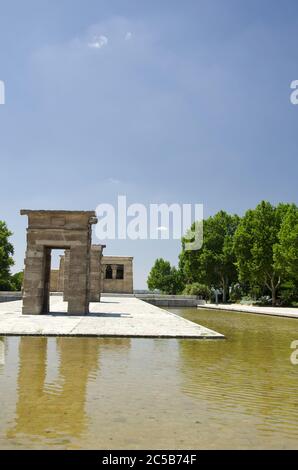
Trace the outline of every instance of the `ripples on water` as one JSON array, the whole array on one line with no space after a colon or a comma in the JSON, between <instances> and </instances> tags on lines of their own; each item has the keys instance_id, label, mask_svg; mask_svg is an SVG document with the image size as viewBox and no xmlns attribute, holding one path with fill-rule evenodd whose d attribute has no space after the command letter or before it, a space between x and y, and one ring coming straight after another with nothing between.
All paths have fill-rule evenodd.
<instances>
[{"instance_id":1,"label":"ripples on water","mask_svg":"<svg viewBox=\"0 0 298 470\"><path fill-rule=\"evenodd\" d=\"M291 351L290 347L291 339L298 335L298 323L294 320L280 319L241 314L224 314L217 312L217 317L210 321L206 312L200 315L201 323L224 331L227 336L227 340L218 344L195 344L191 341L181 343L181 358L186 379L183 388L186 393L212 402L213 409L227 410L231 413L237 414L240 408L242 413L248 416L255 416L262 420L261 428L268 435L279 432L288 437L298 437L298 396L297 392L298 378L298 368L292 365L290 361Z\"/></svg>"},{"instance_id":2,"label":"ripples on water","mask_svg":"<svg viewBox=\"0 0 298 470\"><path fill-rule=\"evenodd\" d=\"M197 340L62 338L23 337L0 338L0 448L233 448L298 448L298 367L290 363L290 343L298 337L298 320L253 315L190 309L175 309L176 313L227 335L227 340Z\"/></svg>"}]
</instances>

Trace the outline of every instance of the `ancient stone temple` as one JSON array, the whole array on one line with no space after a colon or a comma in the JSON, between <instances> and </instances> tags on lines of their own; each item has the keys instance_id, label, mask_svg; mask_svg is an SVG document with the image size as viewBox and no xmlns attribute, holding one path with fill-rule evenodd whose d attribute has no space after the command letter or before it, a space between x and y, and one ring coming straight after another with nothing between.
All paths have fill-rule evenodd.
<instances>
[{"instance_id":1,"label":"ancient stone temple","mask_svg":"<svg viewBox=\"0 0 298 470\"><path fill-rule=\"evenodd\" d=\"M133 294L133 257L109 256L101 256L106 245L91 245L90 260L90 301L100 301L100 297L101 293L120 293ZM51 270L50 288L51 292L64 292L64 300L68 301L67 291L64 287L68 281L69 252L65 249L65 255L60 256L60 260L59 269Z\"/></svg>"},{"instance_id":2,"label":"ancient stone temple","mask_svg":"<svg viewBox=\"0 0 298 470\"><path fill-rule=\"evenodd\" d=\"M133 293L133 257L107 256L103 256L101 264L102 266L102 286L103 292L108 293Z\"/></svg>"},{"instance_id":3,"label":"ancient stone temple","mask_svg":"<svg viewBox=\"0 0 298 470\"><path fill-rule=\"evenodd\" d=\"M92 268L90 264L91 240L91 225L97 222L94 211L55 211L33 210L21 210L21 215L28 215L27 246L25 261L23 292L23 314L36 314L47 313L49 309L50 279L51 269L51 249L66 249L68 254L67 279L66 285L64 276L64 291L68 301L68 314L85 314L89 312L89 304L91 291L90 286L90 277L94 278ZM95 283L100 282L95 275Z\"/></svg>"}]
</instances>

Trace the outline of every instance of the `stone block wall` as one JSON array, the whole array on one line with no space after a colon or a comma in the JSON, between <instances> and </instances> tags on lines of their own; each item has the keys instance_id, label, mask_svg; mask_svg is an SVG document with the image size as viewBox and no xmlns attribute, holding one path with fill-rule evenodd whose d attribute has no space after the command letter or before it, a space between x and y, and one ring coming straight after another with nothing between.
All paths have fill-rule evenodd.
<instances>
[{"instance_id":1,"label":"stone block wall","mask_svg":"<svg viewBox=\"0 0 298 470\"><path fill-rule=\"evenodd\" d=\"M23 292L23 314L36 314L47 313L49 309L50 276L51 258L51 249L66 249L69 253L68 283L64 289L68 298L68 314L83 314L89 312L89 293L90 283L89 279L90 267L91 225L97 221L94 211L54 211L22 210L21 215L28 215L27 242L27 247L25 261Z\"/></svg>"},{"instance_id":2,"label":"stone block wall","mask_svg":"<svg viewBox=\"0 0 298 470\"><path fill-rule=\"evenodd\" d=\"M101 263L104 245L91 245L90 270L90 302L99 302L100 300L102 289Z\"/></svg>"},{"instance_id":3,"label":"stone block wall","mask_svg":"<svg viewBox=\"0 0 298 470\"><path fill-rule=\"evenodd\" d=\"M107 256L102 256L102 288L104 293L126 293L128 294L133 293L133 257ZM123 279L117 279L117 267L123 267ZM107 278L107 272L112 272L112 278Z\"/></svg>"},{"instance_id":4,"label":"stone block wall","mask_svg":"<svg viewBox=\"0 0 298 470\"><path fill-rule=\"evenodd\" d=\"M89 300L95 302L100 301L100 296L102 292L107 293L120 293L133 294L133 257L107 256L103 256L103 250L106 245L91 245L90 258L90 271L89 275L90 285L90 291ZM50 287L53 287L52 292L64 292L64 300L68 302L68 274L70 258L70 254L69 250L65 250L65 255L60 257L60 265L57 284L53 282ZM123 279L117 279L117 270L119 267L121 272L123 269ZM112 278L108 280L106 277L107 267L109 268ZM54 279L56 275L52 269Z\"/></svg>"}]
</instances>

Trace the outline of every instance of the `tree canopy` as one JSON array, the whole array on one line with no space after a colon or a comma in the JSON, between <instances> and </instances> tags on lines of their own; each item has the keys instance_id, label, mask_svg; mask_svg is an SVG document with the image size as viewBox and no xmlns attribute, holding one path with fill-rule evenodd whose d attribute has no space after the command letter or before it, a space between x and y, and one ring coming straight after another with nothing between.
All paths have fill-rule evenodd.
<instances>
[{"instance_id":1,"label":"tree canopy","mask_svg":"<svg viewBox=\"0 0 298 470\"><path fill-rule=\"evenodd\" d=\"M177 294L181 292L183 288L183 286L180 272L167 261L162 258L158 258L155 262L149 274L147 281L148 288L151 290L158 290L165 294Z\"/></svg>"},{"instance_id":2,"label":"tree canopy","mask_svg":"<svg viewBox=\"0 0 298 470\"><path fill-rule=\"evenodd\" d=\"M199 282L215 288L222 288L223 294L223 300L226 301L228 290L231 283L237 280L237 272L235 264L236 261L234 252L233 237L239 222L239 217L236 215L230 215L223 211L221 211L205 220L203 226L203 244L201 249L197 250L185 250L185 241L182 239L182 251L179 258L180 258L179 266L187 283Z\"/></svg>"},{"instance_id":3,"label":"tree canopy","mask_svg":"<svg viewBox=\"0 0 298 470\"><path fill-rule=\"evenodd\" d=\"M271 293L272 297L272 304L276 305L276 298L277 290L281 283L281 275L282 273L281 264L276 263L275 251L276 253L280 242L279 235L283 220L287 213L289 206L284 204L275 207L268 202L262 201L255 209L247 211L240 223L234 237L234 249L236 254L237 260L236 264L238 269L240 281L248 281L251 287L261 286L265 285Z\"/></svg>"},{"instance_id":4,"label":"tree canopy","mask_svg":"<svg viewBox=\"0 0 298 470\"><path fill-rule=\"evenodd\" d=\"M12 286L11 283L11 276L10 269L12 265L13 267L14 262L12 256L14 253L14 249L12 244L10 243L9 238L12 234L7 227L6 223L0 220L0 290L10 290Z\"/></svg>"},{"instance_id":5,"label":"tree canopy","mask_svg":"<svg viewBox=\"0 0 298 470\"><path fill-rule=\"evenodd\" d=\"M279 301L287 303L298 300L298 207L294 204L287 204L281 203L275 206L266 201L262 201L254 209L250 209L241 217L221 211L203 221L203 243L201 248L197 250L186 250L188 238L182 238L182 250L179 256L179 266L178 270L162 259L156 260L148 279L149 288L158 289L163 292L176 292L182 290L186 293L196 292L203 287L207 292L213 289L220 289L224 302L228 300L229 293L239 300L246 297L271 299L273 306ZM190 229L194 232L194 223Z\"/></svg>"},{"instance_id":6,"label":"tree canopy","mask_svg":"<svg viewBox=\"0 0 298 470\"><path fill-rule=\"evenodd\" d=\"M282 221L278 236L278 243L274 247L274 263L278 272L286 278L289 278L298 283L298 208L293 204L288 207L288 208Z\"/></svg>"}]
</instances>

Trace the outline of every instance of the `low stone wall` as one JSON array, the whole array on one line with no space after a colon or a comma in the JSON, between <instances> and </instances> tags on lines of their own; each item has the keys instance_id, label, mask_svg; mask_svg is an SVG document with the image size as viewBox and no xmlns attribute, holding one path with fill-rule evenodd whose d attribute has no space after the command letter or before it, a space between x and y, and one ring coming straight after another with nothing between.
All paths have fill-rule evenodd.
<instances>
[{"instance_id":1,"label":"low stone wall","mask_svg":"<svg viewBox=\"0 0 298 470\"><path fill-rule=\"evenodd\" d=\"M22 299L22 292L18 291L0 291L0 302L6 302L20 300Z\"/></svg>"},{"instance_id":2,"label":"low stone wall","mask_svg":"<svg viewBox=\"0 0 298 470\"><path fill-rule=\"evenodd\" d=\"M173 295L151 294L139 294L135 294L135 298L136 297L144 301L156 306L163 307L197 307L197 305L205 302L201 300L196 296L178 295Z\"/></svg>"}]
</instances>

